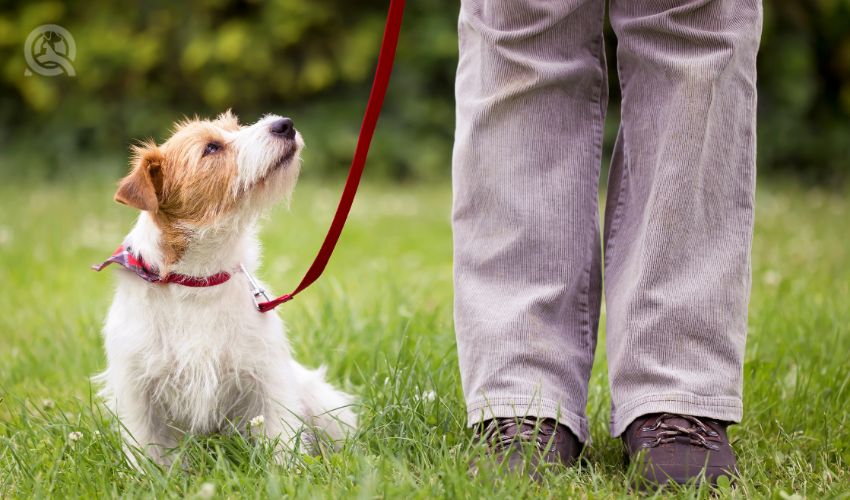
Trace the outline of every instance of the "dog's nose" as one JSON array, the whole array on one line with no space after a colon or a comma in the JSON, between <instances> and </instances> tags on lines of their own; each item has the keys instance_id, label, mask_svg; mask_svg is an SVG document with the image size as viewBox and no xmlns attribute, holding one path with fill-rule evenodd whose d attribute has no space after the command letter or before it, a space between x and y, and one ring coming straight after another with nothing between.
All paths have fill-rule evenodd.
<instances>
[{"instance_id":1,"label":"dog's nose","mask_svg":"<svg viewBox=\"0 0 850 500\"><path fill-rule=\"evenodd\" d=\"M271 124L270 132L275 135L287 138L288 139L293 139L295 135L295 130L293 122L290 118L283 118L276 121Z\"/></svg>"}]
</instances>

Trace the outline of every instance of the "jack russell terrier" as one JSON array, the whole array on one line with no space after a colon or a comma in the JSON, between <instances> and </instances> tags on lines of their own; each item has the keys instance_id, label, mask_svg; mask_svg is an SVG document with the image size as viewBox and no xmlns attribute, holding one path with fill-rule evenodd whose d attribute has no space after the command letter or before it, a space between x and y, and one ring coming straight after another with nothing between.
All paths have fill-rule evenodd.
<instances>
[{"instance_id":1,"label":"jack russell terrier","mask_svg":"<svg viewBox=\"0 0 850 500\"><path fill-rule=\"evenodd\" d=\"M307 443L314 443L320 433L339 443L356 427L356 417L351 407L353 398L326 383L323 369L308 370L292 358L283 323L277 314L258 312L250 290L256 284L250 275L259 265L258 218L276 202L290 197L298 176L303 141L290 119L269 115L250 126L241 126L229 111L210 121L190 120L179 123L170 139L160 145L150 142L134 147L130 173L120 183L114 200L140 210L139 220L114 255L95 270L115 262L123 267L104 328L108 369L94 378L107 405L123 423L125 444L140 446L156 463L170 464L167 450L175 446L182 434L207 434L235 430L246 434L259 432L281 443L277 454L294 447L303 430Z\"/></svg>"}]
</instances>

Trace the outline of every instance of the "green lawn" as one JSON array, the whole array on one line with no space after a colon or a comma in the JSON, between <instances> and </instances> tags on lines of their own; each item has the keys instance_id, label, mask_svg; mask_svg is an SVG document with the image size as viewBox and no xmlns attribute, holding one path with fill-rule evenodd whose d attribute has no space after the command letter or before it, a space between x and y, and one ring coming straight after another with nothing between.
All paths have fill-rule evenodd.
<instances>
[{"instance_id":1,"label":"green lawn","mask_svg":"<svg viewBox=\"0 0 850 500\"><path fill-rule=\"evenodd\" d=\"M87 266L108 256L133 222L133 211L112 203L112 180L89 178L36 186L2 182L0 194L0 497L195 497L213 494L217 497L492 497L541 496L616 497L630 494L620 443L607 437L608 399L604 352L601 346L591 383L588 411L594 441L581 468L547 474L542 485L515 478L499 482L467 477L466 464L477 452L469 446L457 369L451 305L450 186L368 185L362 190L340 246L323 280L295 301L281 308L297 357L308 365L328 364L332 380L360 396L362 429L340 452L302 458L297 467L286 469L270 465L268 448L233 437L188 440L180 449L189 465L186 470L136 472L123 461L114 424L92 400L89 376L105 366L99 331L113 288L110 272L92 273ZM737 489L722 494L779 498L850 498L850 279L847 194L763 181L759 188L750 333L745 370L746 413L744 422L732 430L744 476ZM341 183L307 182L298 187L290 213L282 209L273 214L262 233L267 257L262 275L280 293L295 285L325 232ZM664 494L710 497L707 489L686 488ZM76 443L68 438L71 432L83 433Z\"/></svg>"}]
</instances>

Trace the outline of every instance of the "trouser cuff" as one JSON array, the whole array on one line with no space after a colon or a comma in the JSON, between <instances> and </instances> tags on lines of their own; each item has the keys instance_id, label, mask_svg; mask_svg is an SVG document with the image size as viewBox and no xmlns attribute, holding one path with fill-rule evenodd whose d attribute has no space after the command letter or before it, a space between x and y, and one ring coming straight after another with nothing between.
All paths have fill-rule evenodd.
<instances>
[{"instance_id":1,"label":"trouser cuff","mask_svg":"<svg viewBox=\"0 0 850 500\"><path fill-rule=\"evenodd\" d=\"M714 419L731 422L740 422L743 412L743 404L741 398L729 397L706 397L685 393L669 393L641 397L628 402L613 409L610 425L610 431L612 436L616 437L623 433L628 425L637 418L643 415L654 413L674 413Z\"/></svg>"}]
</instances>

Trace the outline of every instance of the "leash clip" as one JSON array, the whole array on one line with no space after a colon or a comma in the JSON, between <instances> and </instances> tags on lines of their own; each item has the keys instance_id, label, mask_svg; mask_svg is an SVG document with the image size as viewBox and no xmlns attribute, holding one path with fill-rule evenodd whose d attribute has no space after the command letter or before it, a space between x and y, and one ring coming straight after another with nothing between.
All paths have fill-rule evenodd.
<instances>
[{"instance_id":1,"label":"leash clip","mask_svg":"<svg viewBox=\"0 0 850 500\"><path fill-rule=\"evenodd\" d=\"M255 308L262 313L261 302L268 302L271 300L264 289L259 284L251 274L247 270L244 265L239 264L242 271L246 276L250 284L252 296Z\"/></svg>"}]
</instances>

